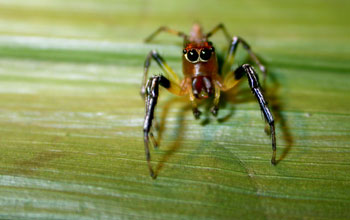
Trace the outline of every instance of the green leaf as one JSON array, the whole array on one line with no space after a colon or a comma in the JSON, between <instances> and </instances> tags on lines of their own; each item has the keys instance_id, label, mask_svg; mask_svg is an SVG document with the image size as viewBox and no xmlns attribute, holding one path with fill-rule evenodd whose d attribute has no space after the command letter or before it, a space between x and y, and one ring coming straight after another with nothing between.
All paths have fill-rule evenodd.
<instances>
[{"instance_id":1,"label":"green leaf","mask_svg":"<svg viewBox=\"0 0 350 220\"><path fill-rule=\"evenodd\" d=\"M44 1L0 0L0 146L1 150L0 171L0 219L290 219L350 219L350 190L350 88L349 1L276 1L170 1L50 0ZM181 39L163 33L150 45L141 42L158 27L164 25L188 33L194 21L199 21L206 31L223 21L231 34L242 36L265 62L269 70L266 94L276 120L278 166L271 166L271 141L264 131L265 125L258 106L245 83L235 90L223 95L221 108L217 119L207 112L205 102L200 108L204 113L200 120L194 120L188 99L175 97L162 90L156 114L160 131L156 133L160 146L158 150L151 149L153 166L159 176L153 181L149 175L144 151L142 127L144 115L144 104L139 95L144 60L150 49L157 49L181 77ZM223 35L219 33L211 39L223 56L227 47ZM245 62L246 53L240 48L236 65ZM153 65L150 74L159 74L162 70Z\"/></svg>"}]
</instances>

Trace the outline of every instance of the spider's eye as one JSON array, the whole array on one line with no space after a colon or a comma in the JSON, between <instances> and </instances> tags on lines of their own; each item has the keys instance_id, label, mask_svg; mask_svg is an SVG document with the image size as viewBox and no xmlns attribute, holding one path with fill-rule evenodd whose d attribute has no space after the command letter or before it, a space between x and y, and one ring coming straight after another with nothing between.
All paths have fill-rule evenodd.
<instances>
[{"instance_id":1,"label":"spider's eye","mask_svg":"<svg viewBox=\"0 0 350 220\"><path fill-rule=\"evenodd\" d=\"M192 50L188 51L187 56L188 60L192 62L197 61L199 55L198 54L196 50L194 49L190 49Z\"/></svg>"},{"instance_id":2,"label":"spider's eye","mask_svg":"<svg viewBox=\"0 0 350 220\"><path fill-rule=\"evenodd\" d=\"M212 51L209 49L204 49L202 50L201 50L200 54L200 58L205 61L209 60L211 56Z\"/></svg>"}]
</instances>

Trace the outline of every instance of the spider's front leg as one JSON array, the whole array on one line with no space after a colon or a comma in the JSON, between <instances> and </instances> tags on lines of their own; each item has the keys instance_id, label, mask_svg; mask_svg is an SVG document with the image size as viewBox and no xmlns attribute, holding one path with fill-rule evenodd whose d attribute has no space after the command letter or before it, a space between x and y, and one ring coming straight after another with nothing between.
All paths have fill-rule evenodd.
<instances>
[{"instance_id":1,"label":"spider's front leg","mask_svg":"<svg viewBox=\"0 0 350 220\"><path fill-rule=\"evenodd\" d=\"M176 95L180 96L186 94L180 86L180 81L176 73L170 68L162 57L153 49L148 55L145 61L144 67L144 71L143 80L141 88L141 94L145 99L146 113L144 121L144 125L143 129L144 135L144 141L146 157L151 177L156 179L156 175L153 170L150 161L151 159L149 149L149 138L152 141L154 146L158 146L151 130L154 117L154 113L158 98L159 90L159 85L165 88L170 92ZM162 69L165 76L161 75L152 77L146 82L147 77L151 62L153 58Z\"/></svg>"},{"instance_id":2,"label":"spider's front leg","mask_svg":"<svg viewBox=\"0 0 350 220\"><path fill-rule=\"evenodd\" d=\"M164 76L160 75L161 76L154 76L149 79L146 85L145 92L145 100L146 112L145 116L143 129L144 135L144 143L146 158L148 165L150 174L152 178L156 178L156 176L153 170L150 162L151 158L149 148L149 140L150 136L153 140L153 135L150 131L152 127L152 122L154 118L154 113L156 105L158 100L159 90L159 85L163 86L165 88L170 88L170 81L166 78Z\"/></svg>"},{"instance_id":3,"label":"spider's front leg","mask_svg":"<svg viewBox=\"0 0 350 220\"><path fill-rule=\"evenodd\" d=\"M272 149L273 153L272 154L271 163L276 166L276 143L275 130L274 119L268 107L268 104L263 95L260 88L259 83L258 77L256 73L252 67L248 64L244 64L236 69L235 71L228 74L224 80L224 82L226 82L224 91L225 90L227 90L235 86L240 81L243 76L247 76L250 88L252 92L255 96L256 97L258 102L259 102L260 108L263 114L265 119L268 123L270 127L270 134L272 142Z\"/></svg>"},{"instance_id":4,"label":"spider's front leg","mask_svg":"<svg viewBox=\"0 0 350 220\"><path fill-rule=\"evenodd\" d=\"M144 70L141 88L141 96L145 96L144 95L146 91L146 82L148 74L152 59L155 60L158 65L163 71L165 75L166 78L175 83L169 88L171 92L175 94L179 94L181 89L178 85L180 84L180 80L175 72L168 65L164 59L159 54L156 50L151 50L153 51L150 51L144 63Z\"/></svg>"}]
</instances>

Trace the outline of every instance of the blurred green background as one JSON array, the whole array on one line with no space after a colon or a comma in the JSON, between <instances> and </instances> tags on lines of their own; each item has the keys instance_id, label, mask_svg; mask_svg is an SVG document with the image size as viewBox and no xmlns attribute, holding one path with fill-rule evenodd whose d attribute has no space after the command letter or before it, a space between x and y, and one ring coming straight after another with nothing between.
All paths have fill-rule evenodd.
<instances>
[{"instance_id":1,"label":"blurred green background","mask_svg":"<svg viewBox=\"0 0 350 220\"><path fill-rule=\"evenodd\" d=\"M350 1L301 0L285 1L270 0L234 1L174 1L50 0L0 0L0 147L1 151L0 170L0 218L5 219L290 219L350 219L350 190L350 46ZM157 112L158 120L162 129L159 150L152 150L153 165L158 171L157 181L149 177L144 154L142 131L144 105L139 93L145 55L152 49L157 49L181 76L181 40L163 33L153 44L144 44L143 40L162 24L187 33L194 22L200 22L207 31L220 22L224 23L232 35L238 35L246 39L268 66L269 74L267 95L277 121L278 166L270 166L271 146L270 139L264 132L264 123L258 106L245 85L235 94L226 95L217 120L209 114L197 121L188 107L189 102L175 97L162 90ZM223 55L227 47L223 34L219 33L212 39ZM238 64L245 62L245 52L240 48ZM160 74L160 68L153 66L150 74Z\"/></svg>"}]
</instances>

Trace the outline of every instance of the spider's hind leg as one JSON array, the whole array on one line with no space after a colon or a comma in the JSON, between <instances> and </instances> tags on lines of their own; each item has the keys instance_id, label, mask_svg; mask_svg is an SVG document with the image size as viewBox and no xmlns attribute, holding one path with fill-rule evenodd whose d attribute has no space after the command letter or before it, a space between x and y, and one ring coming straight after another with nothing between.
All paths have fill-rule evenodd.
<instances>
[{"instance_id":1,"label":"spider's hind leg","mask_svg":"<svg viewBox=\"0 0 350 220\"><path fill-rule=\"evenodd\" d=\"M163 32L167 32L167 33L181 37L185 39L188 38L187 35L182 32L171 29L165 26L162 26L160 27L148 37L145 40L146 44L147 42L151 42L159 33Z\"/></svg>"},{"instance_id":2,"label":"spider's hind leg","mask_svg":"<svg viewBox=\"0 0 350 220\"><path fill-rule=\"evenodd\" d=\"M231 36L228 32L225 26L223 25L225 24L219 23L218 25L214 27L211 31L206 34L206 38L208 38L215 34L217 31L222 30L224 34L228 41L232 40L231 39L231 37L229 36Z\"/></svg>"},{"instance_id":3,"label":"spider's hind leg","mask_svg":"<svg viewBox=\"0 0 350 220\"><path fill-rule=\"evenodd\" d=\"M234 36L231 41L228 52L223 65L222 72L224 75L229 73L234 62L234 60L238 45L241 44L243 47L248 53L250 57L259 68L260 70L263 74L263 84L265 84L267 74L267 70L265 66L261 63L260 59L257 56L252 50L248 43L242 38L237 36Z\"/></svg>"}]
</instances>

